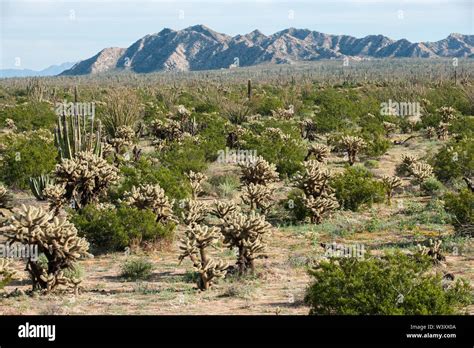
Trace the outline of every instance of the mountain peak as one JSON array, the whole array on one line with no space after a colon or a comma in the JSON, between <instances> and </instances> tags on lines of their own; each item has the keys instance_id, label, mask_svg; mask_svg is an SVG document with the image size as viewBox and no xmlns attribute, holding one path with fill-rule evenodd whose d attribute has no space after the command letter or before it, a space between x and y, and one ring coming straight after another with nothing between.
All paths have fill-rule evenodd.
<instances>
[{"instance_id":1,"label":"mountain peak","mask_svg":"<svg viewBox=\"0 0 474 348\"><path fill-rule=\"evenodd\" d=\"M67 75L90 74L111 70L127 68L135 72L143 73L166 70L199 70L229 68L238 57L240 66L249 66L264 63L282 63L328 59L337 59L342 57L375 58L392 58L415 57L419 58L438 57L472 57L474 53L474 35L451 34L445 39L436 42L412 43L405 39L395 41L380 34L358 38L347 35L330 35L307 29L287 28L267 37L258 28L247 34L233 37L215 31L204 25L200 24L176 31L167 27L156 34L144 36L126 49L114 47L104 49L94 56L79 63L62 74Z\"/></svg>"}]
</instances>

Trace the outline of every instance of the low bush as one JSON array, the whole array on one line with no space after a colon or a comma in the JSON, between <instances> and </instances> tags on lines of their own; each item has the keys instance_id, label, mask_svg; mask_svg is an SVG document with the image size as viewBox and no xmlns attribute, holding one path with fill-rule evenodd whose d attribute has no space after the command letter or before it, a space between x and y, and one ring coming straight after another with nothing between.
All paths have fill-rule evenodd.
<instances>
[{"instance_id":1,"label":"low bush","mask_svg":"<svg viewBox=\"0 0 474 348\"><path fill-rule=\"evenodd\" d=\"M447 193L444 198L445 202L445 208L448 213L452 215L452 221L455 226L458 227L465 225L472 225L474 222L474 193L467 188L462 190L458 193Z\"/></svg>"},{"instance_id":2,"label":"low bush","mask_svg":"<svg viewBox=\"0 0 474 348\"><path fill-rule=\"evenodd\" d=\"M147 280L151 276L153 269L153 264L149 261L143 258L136 259L132 259L128 260L122 265L121 270L121 277L129 281L143 280Z\"/></svg>"},{"instance_id":3,"label":"low bush","mask_svg":"<svg viewBox=\"0 0 474 348\"><path fill-rule=\"evenodd\" d=\"M468 283L462 279L454 281L448 286L444 287L442 275L432 273L430 260L424 257L415 258L401 253L387 254L382 258L367 257L363 259L351 258L332 258L327 261L322 261L319 266L310 272L314 279L307 291L304 301L311 307L310 314L315 315L429 315L454 314L459 313L463 307L471 304L472 300L471 289Z\"/></svg>"},{"instance_id":4,"label":"low bush","mask_svg":"<svg viewBox=\"0 0 474 348\"><path fill-rule=\"evenodd\" d=\"M125 207L100 209L92 205L88 205L83 209L73 215L71 220L78 230L80 235L86 237L96 251L122 251L134 241L149 242L164 242L170 240L174 234L175 224L171 222L165 224L157 223L155 214L150 210L139 210L135 208Z\"/></svg>"},{"instance_id":5,"label":"low bush","mask_svg":"<svg viewBox=\"0 0 474 348\"><path fill-rule=\"evenodd\" d=\"M0 180L12 187L24 189L29 189L29 178L38 176L49 173L54 169L56 162L57 150L53 142L45 138L43 134L36 132L18 135L11 137L5 140L6 148L0 153Z\"/></svg>"},{"instance_id":6,"label":"low bush","mask_svg":"<svg viewBox=\"0 0 474 348\"><path fill-rule=\"evenodd\" d=\"M362 205L370 206L375 202L381 202L384 198L384 189L382 183L374 179L372 174L365 168L361 166L354 166L352 167L347 167L343 173L335 176L331 183L341 207L354 211L359 210Z\"/></svg>"}]
</instances>

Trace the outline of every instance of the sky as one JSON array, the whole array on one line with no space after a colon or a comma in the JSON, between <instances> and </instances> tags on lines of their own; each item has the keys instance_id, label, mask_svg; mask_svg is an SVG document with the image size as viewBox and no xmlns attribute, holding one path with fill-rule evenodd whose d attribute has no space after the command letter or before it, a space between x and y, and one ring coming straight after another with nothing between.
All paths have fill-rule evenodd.
<instances>
[{"instance_id":1,"label":"sky","mask_svg":"<svg viewBox=\"0 0 474 348\"><path fill-rule=\"evenodd\" d=\"M265 34L270 34L289 27L310 29L329 34L344 34L360 37L373 34L382 34L394 39L407 39L413 42L441 40L451 33L474 34L474 0L238 0L42 0L0 0L0 69L12 68L41 70L53 64L78 61L91 57L105 47L127 47L145 35L158 32L164 28L181 29L192 25L203 24L217 31L231 35L245 34L257 28Z\"/></svg>"}]
</instances>

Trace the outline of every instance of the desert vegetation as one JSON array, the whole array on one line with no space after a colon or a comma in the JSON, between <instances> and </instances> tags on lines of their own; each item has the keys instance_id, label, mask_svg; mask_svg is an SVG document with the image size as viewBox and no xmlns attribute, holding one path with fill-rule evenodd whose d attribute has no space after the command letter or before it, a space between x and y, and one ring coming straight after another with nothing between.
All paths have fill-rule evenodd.
<instances>
[{"instance_id":1,"label":"desert vegetation","mask_svg":"<svg viewBox=\"0 0 474 348\"><path fill-rule=\"evenodd\" d=\"M338 79L323 69L318 75L309 63L283 70L262 67L220 72L138 75L120 74L100 77L0 80L0 241L4 246L27 245L37 247L38 257L0 258L0 312L8 314L50 313L52 307L62 306L64 313L179 314L473 314L474 257L473 252L474 84L471 76L459 73L454 81L449 69L437 61L438 76L429 78L423 67L388 81L378 68L343 71ZM396 111L382 112L381 104L390 101L420 103L420 115L399 115ZM79 103L94 103L94 114L57 112L59 102L73 107ZM328 61L328 69L337 69Z\"/></svg>"}]
</instances>

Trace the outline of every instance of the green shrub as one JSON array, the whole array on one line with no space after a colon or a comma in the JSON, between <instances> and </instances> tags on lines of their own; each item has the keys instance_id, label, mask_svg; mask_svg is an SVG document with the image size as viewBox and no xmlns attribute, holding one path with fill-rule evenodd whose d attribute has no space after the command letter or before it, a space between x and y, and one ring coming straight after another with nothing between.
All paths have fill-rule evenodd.
<instances>
[{"instance_id":1,"label":"green shrub","mask_svg":"<svg viewBox=\"0 0 474 348\"><path fill-rule=\"evenodd\" d=\"M332 180L331 184L335 191L336 196L341 206L345 209L356 211L363 205L371 206L375 202L381 202L384 198L384 189L382 183L379 181L374 179L372 174L365 168L359 165L345 168L344 173L338 175Z\"/></svg>"},{"instance_id":2,"label":"green shrub","mask_svg":"<svg viewBox=\"0 0 474 348\"><path fill-rule=\"evenodd\" d=\"M430 177L421 183L420 187L423 194L435 196L442 194L443 190L444 190L444 186L440 181L433 177Z\"/></svg>"},{"instance_id":3,"label":"green shrub","mask_svg":"<svg viewBox=\"0 0 474 348\"><path fill-rule=\"evenodd\" d=\"M283 201L284 206L290 213L291 218L296 221L303 221L308 215L309 217L309 212L304 203L304 194L302 190L298 189L294 189L289 192L287 199Z\"/></svg>"},{"instance_id":4,"label":"green shrub","mask_svg":"<svg viewBox=\"0 0 474 348\"><path fill-rule=\"evenodd\" d=\"M83 209L72 216L72 221L78 230L80 235L86 237L96 251L120 251L129 246L132 240L138 240L142 242L150 241L153 242L170 240L174 234L175 224L171 223L163 224L156 222L156 215L150 210L139 210L135 208L125 207L120 207L116 209L99 209L92 205L88 205Z\"/></svg>"},{"instance_id":5,"label":"green shrub","mask_svg":"<svg viewBox=\"0 0 474 348\"><path fill-rule=\"evenodd\" d=\"M456 226L468 225L472 225L474 222L474 193L466 188L457 193L447 193L444 198L445 202L445 208L448 213L452 215L453 224Z\"/></svg>"},{"instance_id":6,"label":"green shrub","mask_svg":"<svg viewBox=\"0 0 474 348\"><path fill-rule=\"evenodd\" d=\"M47 129L52 131L56 125L57 116L55 115L53 107L46 103L32 102L34 103L27 103L8 108L3 108L0 112L0 127L3 127L6 119L8 118L12 119L17 127L18 131L25 131L38 130L41 128Z\"/></svg>"},{"instance_id":7,"label":"green shrub","mask_svg":"<svg viewBox=\"0 0 474 348\"><path fill-rule=\"evenodd\" d=\"M366 168L371 169L378 168L379 166L379 162L376 160L367 160L364 164L364 165Z\"/></svg>"},{"instance_id":8,"label":"green shrub","mask_svg":"<svg viewBox=\"0 0 474 348\"><path fill-rule=\"evenodd\" d=\"M142 184L159 184L165 191L166 195L172 199L184 199L190 194L190 187L185 175L170 168L154 165L148 158L142 158L137 162L127 166L123 166L120 168L122 180L120 184L111 194L112 200L116 200L122 197L125 192L130 191L133 186L138 186Z\"/></svg>"},{"instance_id":9,"label":"green shrub","mask_svg":"<svg viewBox=\"0 0 474 348\"><path fill-rule=\"evenodd\" d=\"M30 133L9 138L6 142L6 148L1 154L3 158L0 161L0 180L11 186L16 188L29 189L29 178L39 176L50 172L55 168L57 154L57 150L53 142L47 140L41 135L37 133Z\"/></svg>"},{"instance_id":10,"label":"green shrub","mask_svg":"<svg viewBox=\"0 0 474 348\"><path fill-rule=\"evenodd\" d=\"M244 149L256 151L257 155L261 156L270 163L274 163L280 176L290 176L302 169L302 163L307 153L307 149L297 132L293 126L289 126L287 122L274 121L265 123L254 128L255 133L251 132L242 137L245 143ZM284 139L279 136L266 131L260 131L260 129L264 129L268 127L277 128L289 137L289 139Z\"/></svg>"},{"instance_id":11,"label":"green shrub","mask_svg":"<svg viewBox=\"0 0 474 348\"><path fill-rule=\"evenodd\" d=\"M384 258L377 258L367 257L360 260L356 258L332 258L328 261L322 261L317 268L310 272L315 279L306 292L305 302L311 307L310 314L319 315L428 315L453 314L458 313L461 308L470 304L472 300L471 289L468 283L463 280L458 280L445 290L441 275L430 272L430 261L426 258L417 259L400 253L386 254Z\"/></svg>"},{"instance_id":12,"label":"green shrub","mask_svg":"<svg viewBox=\"0 0 474 348\"><path fill-rule=\"evenodd\" d=\"M436 177L443 182L447 182L464 176L471 177L473 173L474 165L474 141L470 138L465 138L458 142L456 141L451 141L442 148L440 150L434 157L432 161Z\"/></svg>"},{"instance_id":13,"label":"green shrub","mask_svg":"<svg viewBox=\"0 0 474 348\"><path fill-rule=\"evenodd\" d=\"M134 259L128 260L122 265L121 270L121 277L129 281L144 280L148 279L151 275L153 270L153 264L149 261L143 258Z\"/></svg>"}]
</instances>

